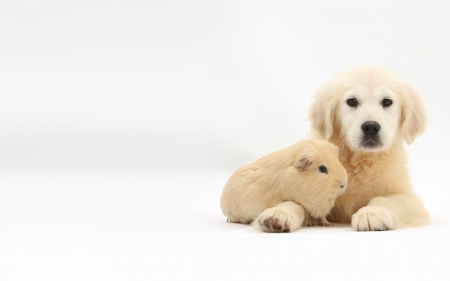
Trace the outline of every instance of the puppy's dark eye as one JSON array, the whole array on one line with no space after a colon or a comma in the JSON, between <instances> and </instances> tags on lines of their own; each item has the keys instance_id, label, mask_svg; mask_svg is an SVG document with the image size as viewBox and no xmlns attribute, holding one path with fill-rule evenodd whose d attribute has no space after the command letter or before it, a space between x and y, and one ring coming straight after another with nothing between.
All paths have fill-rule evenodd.
<instances>
[{"instance_id":1,"label":"puppy's dark eye","mask_svg":"<svg viewBox=\"0 0 450 281\"><path fill-rule=\"evenodd\" d=\"M356 107L358 104L357 100L355 99L357 98L351 98L346 101L347 105L349 105L351 107Z\"/></svg>"},{"instance_id":2,"label":"puppy's dark eye","mask_svg":"<svg viewBox=\"0 0 450 281\"><path fill-rule=\"evenodd\" d=\"M322 173L328 173L328 170L326 166L322 165L320 166L319 167L319 171Z\"/></svg>"},{"instance_id":3,"label":"puppy's dark eye","mask_svg":"<svg viewBox=\"0 0 450 281\"><path fill-rule=\"evenodd\" d=\"M386 98L384 99L383 99L382 103L383 107L389 107L393 103L391 99Z\"/></svg>"}]
</instances>

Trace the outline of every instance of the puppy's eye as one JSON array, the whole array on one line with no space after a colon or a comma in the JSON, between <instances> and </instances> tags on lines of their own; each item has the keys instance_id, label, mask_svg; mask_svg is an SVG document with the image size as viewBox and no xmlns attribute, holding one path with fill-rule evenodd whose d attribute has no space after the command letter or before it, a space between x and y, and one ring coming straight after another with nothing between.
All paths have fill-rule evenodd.
<instances>
[{"instance_id":1,"label":"puppy's eye","mask_svg":"<svg viewBox=\"0 0 450 281\"><path fill-rule=\"evenodd\" d=\"M386 99L383 99L382 103L383 107L387 107L391 106L393 102L392 101L392 100L388 98L384 98Z\"/></svg>"},{"instance_id":2,"label":"puppy's eye","mask_svg":"<svg viewBox=\"0 0 450 281\"><path fill-rule=\"evenodd\" d=\"M357 98L351 98L346 101L347 105L349 105L351 107L356 107L358 104L357 100L355 99Z\"/></svg>"},{"instance_id":3,"label":"puppy's eye","mask_svg":"<svg viewBox=\"0 0 450 281\"><path fill-rule=\"evenodd\" d=\"M328 170L326 166L322 165L320 166L319 167L319 171L322 173L328 173Z\"/></svg>"}]
</instances>

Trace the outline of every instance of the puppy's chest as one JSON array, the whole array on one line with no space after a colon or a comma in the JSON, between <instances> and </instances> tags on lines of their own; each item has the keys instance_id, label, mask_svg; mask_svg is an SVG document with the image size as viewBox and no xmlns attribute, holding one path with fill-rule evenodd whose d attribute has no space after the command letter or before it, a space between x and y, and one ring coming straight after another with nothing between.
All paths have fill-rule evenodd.
<instances>
[{"instance_id":1,"label":"puppy's chest","mask_svg":"<svg viewBox=\"0 0 450 281\"><path fill-rule=\"evenodd\" d=\"M348 174L349 180L348 188L346 192L351 193L359 193L363 189L365 193L371 190L375 193L382 194L385 185L384 180L386 175L384 174L386 171L377 166L370 163L360 163L356 165L345 165Z\"/></svg>"}]
</instances>

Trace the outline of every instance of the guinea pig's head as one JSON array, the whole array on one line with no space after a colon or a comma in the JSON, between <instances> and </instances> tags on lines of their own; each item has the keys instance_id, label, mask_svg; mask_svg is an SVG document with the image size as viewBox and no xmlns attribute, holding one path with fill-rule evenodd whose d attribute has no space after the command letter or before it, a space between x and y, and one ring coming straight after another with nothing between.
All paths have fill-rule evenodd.
<instances>
[{"instance_id":1,"label":"guinea pig's head","mask_svg":"<svg viewBox=\"0 0 450 281\"><path fill-rule=\"evenodd\" d=\"M299 202L306 210L310 214L315 217L321 217L326 215L334 205L336 198L344 192L347 186L348 180L347 172L339 160L339 148L333 144L326 141L318 140L306 140L301 142L302 146L297 156L294 166L302 183L301 193L299 197L301 202Z\"/></svg>"}]
</instances>

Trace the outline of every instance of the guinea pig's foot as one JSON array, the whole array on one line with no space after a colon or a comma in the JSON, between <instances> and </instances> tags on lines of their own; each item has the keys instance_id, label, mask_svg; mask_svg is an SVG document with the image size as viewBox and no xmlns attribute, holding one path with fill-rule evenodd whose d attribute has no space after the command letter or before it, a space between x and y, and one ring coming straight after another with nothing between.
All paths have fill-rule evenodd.
<instances>
[{"instance_id":1,"label":"guinea pig's foot","mask_svg":"<svg viewBox=\"0 0 450 281\"><path fill-rule=\"evenodd\" d=\"M308 226L333 226L333 224L327 221L328 220L324 217L314 218L315 217L311 217L307 219L309 220L305 220L305 225Z\"/></svg>"},{"instance_id":2,"label":"guinea pig's foot","mask_svg":"<svg viewBox=\"0 0 450 281\"><path fill-rule=\"evenodd\" d=\"M320 218L318 218L318 222L319 226L333 226L333 224L327 221L328 220L324 217Z\"/></svg>"},{"instance_id":3,"label":"guinea pig's foot","mask_svg":"<svg viewBox=\"0 0 450 281\"><path fill-rule=\"evenodd\" d=\"M305 225L310 227L313 226L317 226L319 225L319 221L318 223L317 219L313 218L309 218L308 220L305 220Z\"/></svg>"}]
</instances>

